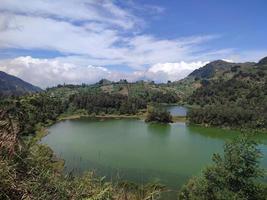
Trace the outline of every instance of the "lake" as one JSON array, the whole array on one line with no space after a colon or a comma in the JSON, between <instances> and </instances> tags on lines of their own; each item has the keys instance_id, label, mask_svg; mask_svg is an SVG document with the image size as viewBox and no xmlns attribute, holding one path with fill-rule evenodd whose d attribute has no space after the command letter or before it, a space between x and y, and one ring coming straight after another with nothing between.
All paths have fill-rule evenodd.
<instances>
[{"instance_id":1,"label":"lake","mask_svg":"<svg viewBox=\"0 0 267 200\"><path fill-rule=\"evenodd\" d=\"M165 108L166 108L167 112L168 110L172 116L186 116L187 114L188 109L187 108L183 106L169 105L164 105L166 106L161 106Z\"/></svg>"},{"instance_id":2,"label":"lake","mask_svg":"<svg viewBox=\"0 0 267 200\"><path fill-rule=\"evenodd\" d=\"M206 128L194 126L189 126L184 123L175 123L166 125L160 124L148 124L141 120L131 119L115 119L95 120L83 118L81 119L61 121L49 128L49 134L41 140L41 143L46 144L61 158L65 159L65 171L80 174L87 170L95 170L97 175L107 177L108 180L114 180L123 179L137 183L158 182L164 184L170 188L176 190L191 177L199 175L202 169L209 164L213 153L221 153L224 142L238 136L239 132L229 131L213 128ZM267 154L267 136L257 136L256 138L262 142L259 146L265 155ZM267 159L266 155L263 159L261 165L267 168Z\"/></svg>"}]
</instances>

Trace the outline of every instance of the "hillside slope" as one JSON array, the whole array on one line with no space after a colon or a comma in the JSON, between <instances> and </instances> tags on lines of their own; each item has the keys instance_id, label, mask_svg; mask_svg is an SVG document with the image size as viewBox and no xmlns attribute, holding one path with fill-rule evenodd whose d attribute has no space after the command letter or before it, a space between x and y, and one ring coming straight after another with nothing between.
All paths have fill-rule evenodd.
<instances>
[{"instance_id":1,"label":"hillside slope","mask_svg":"<svg viewBox=\"0 0 267 200\"><path fill-rule=\"evenodd\" d=\"M18 78L14 76L8 74L4 72L0 71L0 97L10 96L12 95L17 96L26 94L31 93L42 91L39 87L37 87Z\"/></svg>"},{"instance_id":2,"label":"hillside slope","mask_svg":"<svg viewBox=\"0 0 267 200\"><path fill-rule=\"evenodd\" d=\"M228 80L232 78L241 71L248 71L253 68L253 67L256 63L252 62L240 63L233 63L222 60L218 60L211 62L200 68L195 70L191 73L185 78L181 80L172 83L172 87L173 87L181 93L184 98L184 102L188 96L192 95L192 93L203 85L205 85L208 81L221 79L226 80Z\"/></svg>"},{"instance_id":3,"label":"hillside slope","mask_svg":"<svg viewBox=\"0 0 267 200\"><path fill-rule=\"evenodd\" d=\"M219 76L217 71L210 79L201 79L202 83L200 87L193 92L187 99L187 102L192 105L199 106L199 108L193 109L188 116L189 120L193 123L216 126L261 129L267 129L267 72L266 57L257 63L253 63L240 65L232 65L229 70L228 65L221 67L225 70L221 72L222 76Z\"/></svg>"}]
</instances>

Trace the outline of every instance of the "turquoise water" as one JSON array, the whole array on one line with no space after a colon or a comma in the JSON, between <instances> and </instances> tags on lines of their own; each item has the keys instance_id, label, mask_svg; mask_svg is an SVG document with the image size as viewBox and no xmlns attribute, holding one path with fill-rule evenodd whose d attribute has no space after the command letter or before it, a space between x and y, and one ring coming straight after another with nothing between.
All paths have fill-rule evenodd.
<instances>
[{"instance_id":1,"label":"turquoise water","mask_svg":"<svg viewBox=\"0 0 267 200\"><path fill-rule=\"evenodd\" d=\"M199 175L202 169L209 164L213 153L221 153L224 142L238 136L238 132L222 130L220 129L188 126L184 123L177 123L165 125L159 124L148 124L140 120L130 119L111 119L101 120L80 119L76 120L67 120L58 123L49 128L50 134L43 138L41 143L49 145L57 155L65 160L65 171L79 174L87 170L95 170L98 175L107 177L110 180L124 179L138 183L159 182L166 185L172 189L177 189L191 177ZM262 143L260 146L264 154L267 155L266 136L257 136L256 138ZM265 156L262 161L261 165L267 168L267 158Z\"/></svg>"}]
</instances>

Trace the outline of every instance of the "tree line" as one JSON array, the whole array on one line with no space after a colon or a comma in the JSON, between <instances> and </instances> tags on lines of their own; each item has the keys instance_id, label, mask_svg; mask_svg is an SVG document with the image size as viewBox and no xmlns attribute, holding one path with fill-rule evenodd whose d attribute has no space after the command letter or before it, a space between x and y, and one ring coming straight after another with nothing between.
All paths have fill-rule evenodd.
<instances>
[{"instance_id":1,"label":"tree line","mask_svg":"<svg viewBox=\"0 0 267 200\"><path fill-rule=\"evenodd\" d=\"M255 129L260 129L267 130L267 77L261 73L251 73L247 72L245 73L239 73L230 79L206 80L204 85L195 91L188 99L188 103L195 106L195 108L191 109L188 114L188 118L190 122L198 124L205 124L215 126L237 127Z\"/></svg>"}]
</instances>

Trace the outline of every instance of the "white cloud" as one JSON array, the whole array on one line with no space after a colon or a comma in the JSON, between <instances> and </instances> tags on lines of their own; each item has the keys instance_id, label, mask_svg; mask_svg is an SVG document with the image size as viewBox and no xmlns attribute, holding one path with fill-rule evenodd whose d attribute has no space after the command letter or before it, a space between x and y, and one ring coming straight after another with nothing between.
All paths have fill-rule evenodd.
<instances>
[{"instance_id":1,"label":"white cloud","mask_svg":"<svg viewBox=\"0 0 267 200\"><path fill-rule=\"evenodd\" d=\"M113 48L110 46L118 40L117 36L115 31L109 30L105 30L101 32L101 34L95 32L89 31L82 27L76 26L66 22L58 21L51 19L42 18L38 17L18 16L10 15L12 16L0 15L0 21L6 21L7 29L0 32L0 48L13 48L36 49L41 49L56 50L60 52L66 53L81 54L89 55L95 57L102 57L104 56L108 58L116 57L116 51L112 52ZM13 27L16 22L17 26Z\"/></svg>"},{"instance_id":2,"label":"white cloud","mask_svg":"<svg viewBox=\"0 0 267 200\"><path fill-rule=\"evenodd\" d=\"M54 86L58 84L68 83L72 84L91 83L96 82L102 78L108 77L110 73L106 68L94 66L80 67L70 63L64 63L56 60L42 59L33 58L28 56L26 57L20 57L13 59L0 61L0 70L19 77L26 81L38 86L44 88L48 86Z\"/></svg>"},{"instance_id":3,"label":"white cloud","mask_svg":"<svg viewBox=\"0 0 267 200\"><path fill-rule=\"evenodd\" d=\"M143 23L141 19L132 14L127 8L121 8L116 5L116 1L100 0L72 0L66 1L60 0L56 1L48 0L27 0L22 5L20 0L2 0L0 11L0 49L6 49L10 48L35 50L40 49L57 51L63 54L72 56L57 58L62 60L67 59L83 60L92 65L124 65L136 69L143 69L147 66L158 63L173 62L179 62L182 60L191 61L196 60L195 56L202 57L200 45L218 37L214 35L195 36L171 39L161 39L149 34L134 33L139 25ZM214 56L213 50L204 53L209 53ZM153 7L160 12L160 7Z\"/></svg>"},{"instance_id":4,"label":"white cloud","mask_svg":"<svg viewBox=\"0 0 267 200\"><path fill-rule=\"evenodd\" d=\"M63 62L59 60L55 59L43 59L33 58L28 56L26 57L20 57L13 59L8 59L0 61L0 70L19 77L26 81L38 86L45 88L49 86L54 86L58 84L68 83L69 84L94 83L98 81L103 78L115 81L122 79L126 79L130 81L134 81L142 79L149 80L153 80L157 82L165 82L169 80L173 81L183 78L195 69L204 65L206 63L200 62L196 62L188 63L184 62L176 63L167 63L157 64L152 66L147 70L139 71L135 71L131 73L126 73L111 71L104 67L96 66L84 66L86 67L77 66L71 63Z\"/></svg>"},{"instance_id":5,"label":"white cloud","mask_svg":"<svg viewBox=\"0 0 267 200\"><path fill-rule=\"evenodd\" d=\"M92 23L88 23L84 26L77 26L67 22L47 18L13 15L0 14L0 23L4 30L0 31L0 48L42 49L55 50L67 54L75 54L77 58L83 58L87 59L87 63L95 65L102 64L106 65L115 64L124 64L134 68L139 69L146 65L162 62L175 62L184 59L191 60L194 58L191 54L198 50L196 46L200 43L215 38L212 36L200 36L171 40L157 39L150 35L143 35L128 37L122 37L117 30L107 28L100 24ZM115 44L120 42L120 46Z\"/></svg>"},{"instance_id":6,"label":"white cloud","mask_svg":"<svg viewBox=\"0 0 267 200\"><path fill-rule=\"evenodd\" d=\"M43 17L44 18L54 18L62 20L67 20L71 22L82 22L93 21L110 24L113 24L126 29L133 28L140 19L139 19L133 15L128 11L126 11L115 5L112 1L108 0L55 0L25 0L22 4L21 0L1 0L1 6L0 10L7 12L18 14Z\"/></svg>"},{"instance_id":7,"label":"white cloud","mask_svg":"<svg viewBox=\"0 0 267 200\"><path fill-rule=\"evenodd\" d=\"M155 81L165 82L169 80L172 81L180 80L188 75L194 70L203 66L209 62L202 62L200 61L196 62L192 62L188 63L183 61L182 62L176 63L159 63L152 66L147 70L147 75L148 77L151 76L151 79L154 80L156 76L158 80ZM161 79L159 78L160 76L161 78Z\"/></svg>"}]
</instances>

